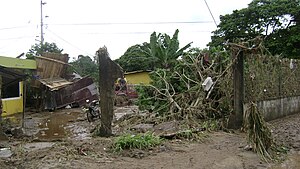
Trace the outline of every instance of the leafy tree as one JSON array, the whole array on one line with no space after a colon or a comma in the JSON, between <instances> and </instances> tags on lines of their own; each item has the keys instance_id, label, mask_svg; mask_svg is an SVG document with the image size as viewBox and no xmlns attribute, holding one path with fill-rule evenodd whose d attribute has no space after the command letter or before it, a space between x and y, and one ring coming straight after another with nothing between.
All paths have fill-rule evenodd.
<instances>
[{"instance_id":1,"label":"leafy tree","mask_svg":"<svg viewBox=\"0 0 300 169\"><path fill-rule=\"evenodd\" d=\"M97 83L99 81L98 70L98 66L95 60L92 60L91 57L87 56L79 55L77 60L74 61L70 63L73 67L77 73L78 73L82 76L88 76L92 77Z\"/></svg>"},{"instance_id":2,"label":"leafy tree","mask_svg":"<svg viewBox=\"0 0 300 169\"><path fill-rule=\"evenodd\" d=\"M169 68L174 67L175 63L176 63L178 58L183 55L184 51L190 47L191 43L188 44L181 48L179 47L179 43L178 36L179 30L177 29L171 38L169 35L165 34L153 32L150 37L150 43L145 42L141 45L136 45L132 46L127 50L123 56L116 60L124 70L128 71L141 70L153 70L156 68Z\"/></svg>"},{"instance_id":3,"label":"leafy tree","mask_svg":"<svg viewBox=\"0 0 300 169\"><path fill-rule=\"evenodd\" d=\"M149 47L149 43L146 42L140 45L141 44L139 44L129 47L125 53L118 59L115 60L115 62L119 64L124 70L124 71L131 72L129 71L144 70L154 70L154 64L153 60L142 52L141 51L145 50Z\"/></svg>"},{"instance_id":4,"label":"leafy tree","mask_svg":"<svg viewBox=\"0 0 300 169\"><path fill-rule=\"evenodd\" d=\"M35 55L36 56L43 56L41 55L45 52L57 53L61 54L62 53L63 49L58 48L56 44L55 43L51 43L45 42L44 44L36 43L36 44L31 46L31 50L30 48L29 51L26 55L26 58L29 59L33 59Z\"/></svg>"},{"instance_id":5,"label":"leafy tree","mask_svg":"<svg viewBox=\"0 0 300 169\"><path fill-rule=\"evenodd\" d=\"M159 33L157 36L156 32L153 32L150 37L150 43L148 47L141 52L145 54L145 55L151 58L154 62L156 67L159 68L168 68L172 67L178 58L183 55L183 52L190 47L192 42L188 44L181 48L179 48L179 43L178 36L179 30L177 29L173 35L172 39L169 35Z\"/></svg>"},{"instance_id":6,"label":"leafy tree","mask_svg":"<svg viewBox=\"0 0 300 169\"><path fill-rule=\"evenodd\" d=\"M300 4L299 0L254 0L247 6L249 7L239 10L235 10L232 14L228 14L220 17L221 22L220 23L217 30L213 32L212 41L208 44L210 47L215 46L223 45L227 41L233 42L240 41L246 41L254 38L258 36L262 37L266 40L264 42L266 46L272 54L281 54L287 57L299 57L300 53L300 33L299 35L300 27L299 29Z\"/></svg>"}]
</instances>

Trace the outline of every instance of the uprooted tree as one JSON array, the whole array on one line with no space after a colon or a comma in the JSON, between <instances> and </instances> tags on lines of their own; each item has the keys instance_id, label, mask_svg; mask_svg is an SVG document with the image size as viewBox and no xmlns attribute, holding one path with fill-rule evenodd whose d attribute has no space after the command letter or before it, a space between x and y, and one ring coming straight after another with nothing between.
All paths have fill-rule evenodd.
<instances>
[{"instance_id":1,"label":"uprooted tree","mask_svg":"<svg viewBox=\"0 0 300 169\"><path fill-rule=\"evenodd\" d=\"M155 118L143 118L144 121L149 122L149 119L157 123L176 120L180 122L185 127L198 132L199 127L208 129L213 120L217 128L226 127L225 123L216 123L216 121L221 122L227 122L229 115L232 115L233 109L233 80L236 81L245 79L247 83L245 84L246 91L251 92L247 98L247 103L242 100L242 104L249 103L249 108L241 112L246 116L242 117L243 127L248 135L248 142L251 146L252 150L256 152L266 161L275 159L279 152L278 146L273 139L270 128L264 119L261 109L257 107L257 99L262 99L261 95L272 94L272 88L267 88L270 92L265 90L265 86L272 85L265 76L259 74L266 73L257 69L262 69L263 65L269 69L274 66L273 58L268 58L264 55L270 55L262 45L262 41L257 43L258 39L245 43L237 44L229 43L232 49L231 58L228 52L221 50L209 51L191 52L183 57L175 68L171 70L165 69L160 69L153 72L151 76L153 81L150 86L141 88L141 95L139 101L139 105L143 108L151 111L150 116ZM237 65L237 57L240 53L244 53L247 62L247 68L254 68L245 70L246 77L242 77L237 79L233 79L232 71L233 65ZM294 66L289 71L295 82L289 85L290 89L295 89L288 94L292 94L296 92L295 87L299 81L298 76L293 76L295 73ZM207 90L205 80L209 76L213 82L211 86ZM264 86L261 81L255 86L257 80L264 80ZM272 96L277 96L276 91ZM231 122L235 123L236 119ZM265 75L270 77L270 74ZM240 129L242 124L239 124Z\"/></svg>"},{"instance_id":2,"label":"uprooted tree","mask_svg":"<svg viewBox=\"0 0 300 169\"><path fill-rule=\"evenodd\" d=\"M148 87L143 87L139 89L141 94L139 101L139 105L140 107L156 113L155 121L183 120L191 127L198 127L201 125L200 121L204 119L224 119L232 110L231 101L232 85L230 80L231 78L231 69L232 61L227 52L219 49L214 49L210 51L201 51L199 52L195 50L189 52L182 57L174 68L168 69L158 69L151 74L152 84ZM204 89L206 85L202 83L207 79L212 79L213 83L208 89Z\"/></svg>"}]
</instances>

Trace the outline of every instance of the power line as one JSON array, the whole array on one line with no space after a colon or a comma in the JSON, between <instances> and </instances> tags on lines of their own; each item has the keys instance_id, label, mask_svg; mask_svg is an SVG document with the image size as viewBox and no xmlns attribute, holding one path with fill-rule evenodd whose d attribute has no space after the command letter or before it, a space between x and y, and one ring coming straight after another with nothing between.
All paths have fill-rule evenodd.
<instances>
[{"instance_id":1,"label":"power line","mask_svg":"<svg viewBox=\"0 0 300 169\"><path fill-rule=\"evenodd\" d=\"M16 27L12 27L0 28L0 30L7 30L16 29L28 27L29 26L14 26Z\"/></svg>"},{"instance_id":2,"label":"power line","mask_svg":"<svg viewBox=\"0 0 300 169\"><path fill-rule=\"evenodd\" d=\"M125 34L125 35L128 34L149 34L153 33L153 31L149 31L141 32L135 31L137 32L94 32L90 33L92 32L87 33L83 33L83 34L94 35L99 35L97 34L102 35L102 34L105 35L114 34L118 35L122 34L120 35ZM195 32L207 32L205 33L209 32L209 33L212 31L204 31L206 30L200 31L201 30L197 31L181 31L183 32L187 33L186 32L190 33ZM167 33L173 33L171 32L164 32Z\"/></svg>"},{"instance_id":3,"label":"power line","mask_svg":"<svg viewBox=\"0 0 300 169\"><path fill-rule=\"evenodd\" d=\"M75 23L57 24L50 24L48 25L57 26L77 26L94 25L140 25L157 24L199 24L212 23L212 21L180 21L178 22L111 22L93 23Z\"/></svg>"},{"instance_id":4,"label":"power line","mask_svg":"<svg viewBox=\"0 0 300 169\"><path fill-rule=\"evenodd\" d=\"M18 37L6 38L0 39L1 40L9 40L22 39L32 38L35 36L22 36Z\"/></svg>"},{"instance_id":5,"label":"power line","mask_svg":"<svg viewBox=\"0 0 300 169\"><path fill-rule=\"evenodd\" d=\"M205 3L208 9L213 20L217 28L217 24L216 21L214 17L208 4L206 0L204 0Z\"/></svg>"},{"instance_id":6,"label":"power line","mask_svg":"<svg viewBox=\"0 0 300 169\"><path fill-rule=\"evenodd\" d=\"M46 30L48 31L52 34L66 43L75 48L78 50L79 50L85 53L90 56L95 56L93 55L92 55L85 51L72 44L63 38L52 31L48 29Z\"/></svg>"}]
</instances>

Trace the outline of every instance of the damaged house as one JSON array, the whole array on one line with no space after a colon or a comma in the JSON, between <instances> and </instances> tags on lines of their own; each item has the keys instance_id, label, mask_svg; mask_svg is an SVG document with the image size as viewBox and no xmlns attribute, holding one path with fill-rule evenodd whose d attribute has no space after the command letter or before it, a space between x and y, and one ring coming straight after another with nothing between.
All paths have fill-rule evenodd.
<instances>
[{"instance_id":1,"label":"damaged house","mask_svg":"<svg viewBox=\"0 0 300 169\"><path fill-rule=\"evenodd\" d=\"M26 93L25 86L25 80L27 75L24 72L24 70L35 70L36 68L36 62L33 60L22 59L9 57L0 56L0 100L1 104L0 117L3 116L8 116L16 113L20 113L24 111L25 105L25 97Z\"/></svg>"},{"instance_id":2,"label":"damaged house","mask_svg":"<svg viewBox=\"0 0 300 169\"><path fill-rule=\"evenodd\" d=\"M46 53L42 56L37 56L35 60L23 59L0 56L0 109L0 116L7 116L18 113L24 112L26 99L26 86L29 86L33 95L35 107L39 110L52 110L69 106L73 107L77 106L81 106L85 104L87 100L97 100L99 97L98 91L96 85L91 77L82 77L76 74L68 75L67 71L69 58L67 54L60 54ZM33 80L29 83L25 84L28 77L29 72L33 75ZM24 70L31 70L27 72Z\"/></svg>"},{"instance_id":3,"label":"damaged house","mask_svg":"<svg viewBox=\"0 0 300 169\"><path fill-rule=\"evenodd\" d=\"M68 106L75 107L81 106L85 104L87 100L98 100L99 96L96 84L94 83L92 78L88 77L82 77L77 74L68 75L67 71L67 67L70 66L68 63L69 58L67 54L62 54L46 53L42 56L36 57L37 69L36 74L31 86L32 87L39 91L39 97L36 97L37 101L41 103L39 106L44 109L51 110Z\"/></svg>"}]
</instances>

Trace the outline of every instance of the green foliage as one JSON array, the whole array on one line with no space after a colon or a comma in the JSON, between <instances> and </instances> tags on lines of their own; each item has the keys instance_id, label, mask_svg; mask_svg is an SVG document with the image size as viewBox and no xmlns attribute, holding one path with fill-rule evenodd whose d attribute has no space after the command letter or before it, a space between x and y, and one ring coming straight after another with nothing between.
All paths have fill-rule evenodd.
<instances>
[{"instance_id":1,"label":"green foliage","mask_svg":"<svg viewBox=\"0 0 300 169\"><path fill-rule=\"evenodd\" d=\"M156 103L154 98L153 97L154 89L152 87L148 86L140 85L142 86L136 86L136 88L135 88L138 94L138 99L136 104L138 105L140 110L148 110L149 112L153 112L154 108L156 107L155 104Z\"/></svg>"},{"instance_id":2,"label":"green foliage","mask_svg":"<svg viewBox=\"0 0 300 169\"><path fill-rule=\"evenodd\" d=\"M209 46L223 46L225 42L230 41L228 42L246 41L255 37L260 36L265 39L265 45L273 55L277 54L281 54L287 57L299 57L300 53L299 49L300 41L300 37L299 32L300 30L298 17L299 19L300 4L299 0L254 0L247 6L249 7L239 10L235 10L232 14L228 14L220 17L220 23L217 30L213 32L212 40L209 44Z\"/></svg>"},{"instance_id":3,"label":"green foliage","mask_svg":"<svg viewBox=\"0 0 300 169\"><path fill-rule=\"evenodd\" d=\"M215 119L209 119L207 120L202 123L202 127L208 131L216 131L220 129L221 129L219 123L219 121Z\"/></svg>"},{"instance_id":4,"label":"green foliage","mask_svg":"<svg viewBox=\"0 0 300 169\"><path fill-rule=\"evenodd\" d=\"M192 140L195 141L203 142L207 137L208 139L208 135L207 132L201 131L193 131L192 129L188 129L177 133L176 136L176 138L182 139L186 139L192 141Z\"/></svg>"},{"instance_id":5,"label":"green foliage","mask_svg":"<svg viewBox=\"0 0 300 169\"><path fill-rule=\"evenodd\" d=\"M146 48L149 46L149 43L146 43L146 42L141 45L138 44L130 47L127 50L120 58L115 60L115 62L119 64L126 72L141 70L154 70L154 64L155 66L153 59L144 54L142 51L147 49Z\"/></svg>"},{"instance_id":6,"label":"green foliage","mask_svg":"<svg viewBox=\"0 0 300 169\"><path fill-rule=\"evenodd\" d=\"M91 57L87 56L79 55L77 59L77 60L74 61L70 63L72 65L73 69L82 76L89 76L93 78L95 82L99 82L99 68L96 62L97 61L92 60Z\"/></svg>"},{"instance_id":7,"label":"green foliage","mask_svg":"<svg viewBox=\"0 0 300 169\"><path fill-rule=\"evenodd\" d=\"M229 71L231 60L227 52L217 48L212 48L211 51L206 50L192 49L184 54L182 58L178 60L176 66L170 69L157 69L150 74L152 81L149 86L138 89L139 95L139 99L138 104L141 109L145 108L151 112L155 112L156 116L166 120L198 119L207 118L218 118L223 117L230 113L232 110L230 99L232 92L230 80L231 71ZM203 90L202 85L203 82L209 75L215 80L222 81L222 83L216 83L213 90L209 95L209 99L205 97L209 94Z\"/></svg>"},{"instance_id":8,"label":"green foliage","mask_svg":"<svg viewBox=\"0 0 300 169\"><path fill-rule=\"evenodd\" d=\"M179 30L177 29L171 38L169 35L160 33L153 32L150 37L150 43L144 43L141 45L135 45L129 48L125 53L125 54L115 61L126 71L145 70L153 70L157 68L163 68L167 69L175 66L178 58L184 54L184 51L188 49L192 45L190 43L179 49L179 43L178 36Z\"/></svg>"},{"instance_id":9,"label":"green foliage","mask_svg":"<svg viewBox=\"0 0 300 169\"><path fill-rule=\"evenodd\" d=\"M46 52L53 53L57 53L61 54L63 50L63 49L58 48L56 44L54 43L50 43L46 42L43 44L38 43L36 44L31 46L31 50L30 48L28 53L27 51L26 58L28 59L32 59L36 56L42 56L42 54Z\"/></svg>"},{"instance_id":10,"label":"green foliage","mask_svg":"<svg viewBox=\"0 0 300 169\"><path fill-rule=\"evenodd\" d=\"M300 68L297 66L298 60L293 59L283 58L279 56L266 55L264 49L258 49L262 52L258 54L256 50L252 52L245 53L244 75L245 83L245 102L249 102L254 100L257 101L268 100L282 98L287 97L291 97L300 95L299 82L300 84ZM292 63L292 69L290 68Z\"/></svg>"},{"instance_id":11,"label":"green foliage","mask_svg":"<svg viewBox=\"0 0 300 169\"><path fill-rule=\"evenodd\" d=\"M148 149L150 148L158 145L161 144L162 140L157 136L155 136L151 133L147 133L143 134L138 134L134 135L130 134L125 134L118 137L116 139L114 142L112 147L114 152L119 152L126 149Z\"/></svg>"},{"instance_id":12,"label":"green foliage","mask_svg":"<svg viewBox=\"0 0 300 169\"><path fill-rule=\"evenodd\" d=\"M177 29L173 35L171 39L170 35L158 33L160 34L156 34L156 32L153 32L150 37L150 47L145 50L142 52L152 58L155 62L155 67L158 68L166 68L164 69L170 68L174 66L178 58L183 55L183 52L190 47L192 42L188 44L181 48L179 48L179 43L178 36L179 30Z\"/></svg>"}]
</instances>

